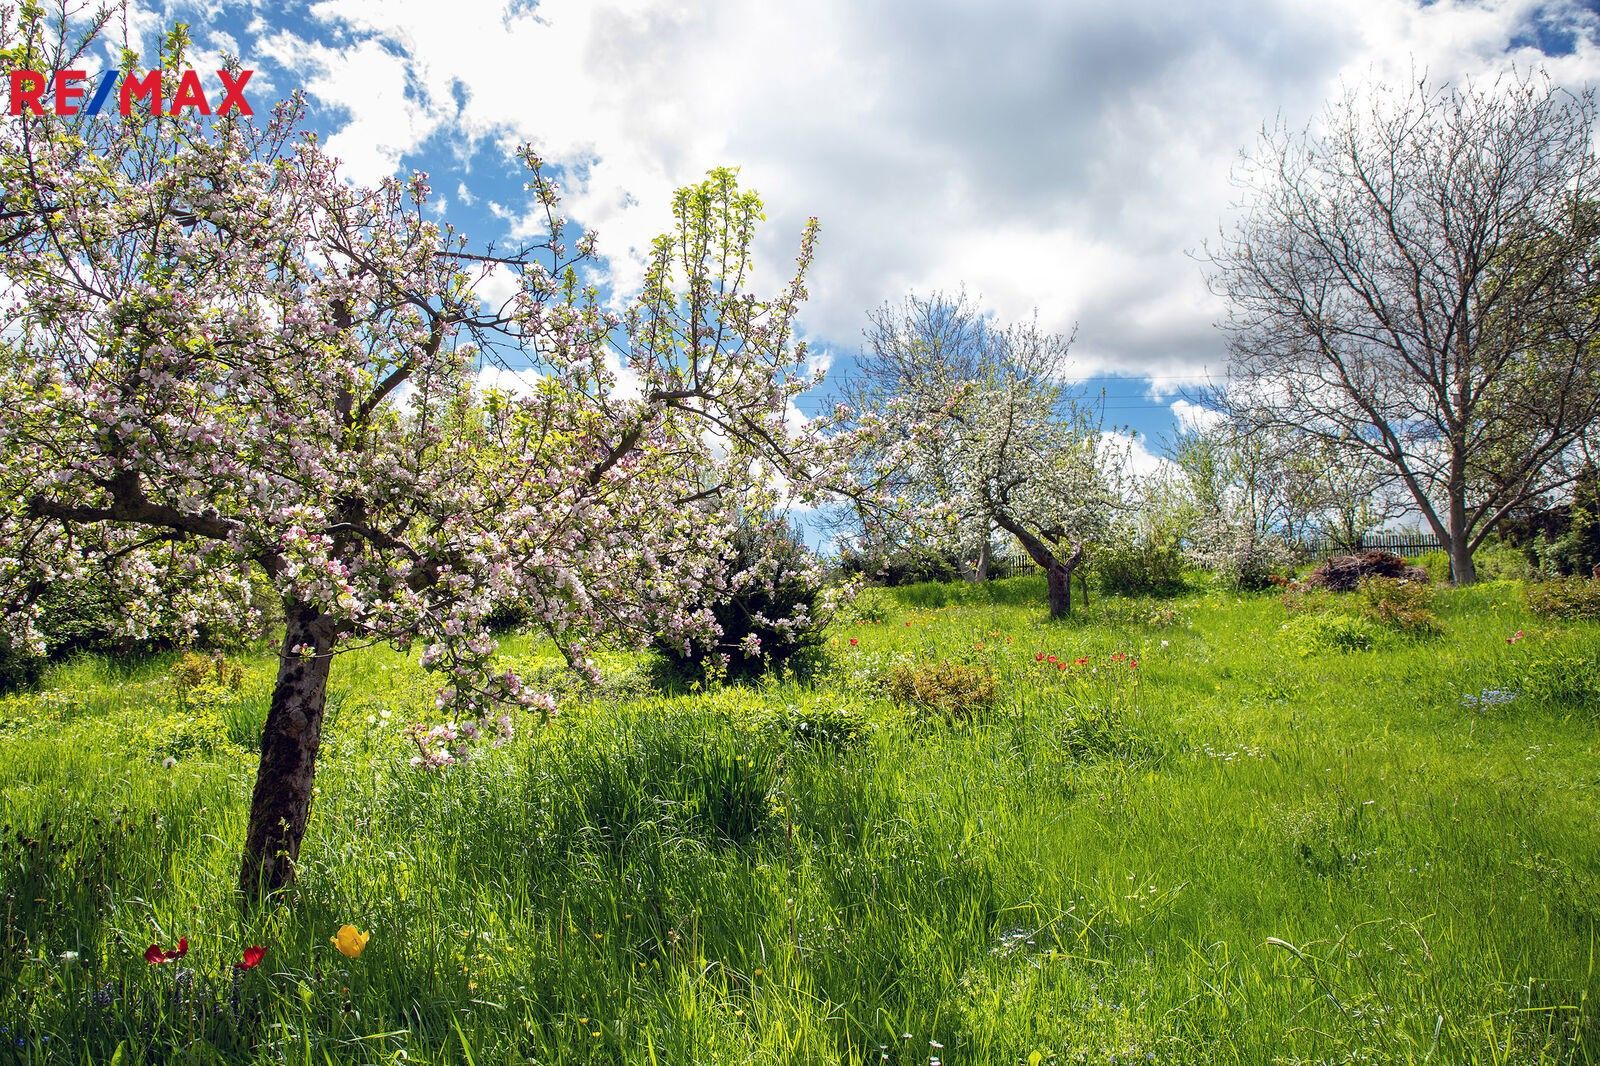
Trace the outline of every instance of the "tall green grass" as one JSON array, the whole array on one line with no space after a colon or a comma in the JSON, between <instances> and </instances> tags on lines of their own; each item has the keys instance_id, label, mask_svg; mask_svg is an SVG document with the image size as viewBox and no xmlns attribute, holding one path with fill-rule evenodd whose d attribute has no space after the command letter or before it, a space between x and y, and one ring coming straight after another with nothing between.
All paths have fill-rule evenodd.
<instances>
[{"instance_id":1,"label":"tall green grass","mask_svg":"<svg viewBox=\"0 0 1600 1066\"><path fill-rule=\"evenodd\" d=\"M1600 668L1600 628L1534 620L1511 583L1442 594L1438 637L1382 633L1369 651L1309 645L1276 597L1207 594L1157 602L1094 598L1068 621L1047 622L1039 579L895 590L832 637L829 669L816 679L669 697L649 694L638 661L612 655L605 691L566 701L556 722L440 775L410 769L401 727L430 702L414 661L381 648L351 653L335 666L329 730L299 888L289 906L247 914L231 893L272 657L251 654L239 687L181 707L167 659L76 661L55 669L39 692L0 701L0 1060L24 1062L854 1063L1235 1062L1587 1063L1600 1059L1596 958L1600 945L1600 713L1582 684L1540 685L1553 672ZM970 722L921 713L884 695L887 672L942 660L984 665L999 682L999 699ZM328 939L346 921L373 934L359 959L340 956ZM144 948L189 936L189 955L163 967L145 963ZM507 650L532 669L552 661L547 648L518 639ZM233 971L243 946L268 946L258 970Z\"/></svg>"}]
</instances>

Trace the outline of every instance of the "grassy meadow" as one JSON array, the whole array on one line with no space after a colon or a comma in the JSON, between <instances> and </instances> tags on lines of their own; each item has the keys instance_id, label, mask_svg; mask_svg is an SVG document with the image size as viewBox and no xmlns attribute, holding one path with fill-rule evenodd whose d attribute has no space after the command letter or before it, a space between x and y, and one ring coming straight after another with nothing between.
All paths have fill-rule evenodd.
<instances>
[{"instance_id":1,"label":"grassy meadow","mask_svg":"<svg viewBox=\"0 0 1600 1066\"><path fill-rule=\"evenodd\" d=\"M1045 620L1042 579L1024 576L982 587L932 585L865 593L834 629L823 670L811 679L664 696L638 656L609 655L602 690L577 691L539 641L512 637L508 651L564 694L559 717L444 773L412 769L403 727L432 704L414 655L369 647L338 660L302 874L290 905L248 914L232 888L274 660L266 648L211 670L171 655L131 661L84 657L54 667L38 690L0 698L0 1060L28 1063L898 1063L1586 1063L1600 1061L1600 628L1533 617L1511 581L1436 593L1437 633L1411 633L1356 618L1352 599L1285 604L1280 595L1201 592L1163 601L1096 598L1059 624ZM358 958L341 955L329 939L346 922L371 934ZM148 945L189 947L170 965L145 962ZM251 943L268 949L255 970L232 967Z\"/></svg>"}]
</instances>

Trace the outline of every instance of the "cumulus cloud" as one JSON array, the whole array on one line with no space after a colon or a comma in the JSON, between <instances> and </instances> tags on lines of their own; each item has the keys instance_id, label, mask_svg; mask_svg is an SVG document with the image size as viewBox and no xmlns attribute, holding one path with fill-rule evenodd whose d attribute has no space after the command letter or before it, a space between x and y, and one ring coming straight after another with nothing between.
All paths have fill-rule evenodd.
<instances>
[{"instance_id":1,"label":"cumulus cloud","mask_svg":"<svg viewBox=\"0 0 1600 1066\"><path fill-rule=\"evenodd\" d=\"M1123 470L1137 480L1142 481L1160 472L1175 467L1171 461L1150 451L1142 437L1119 431L1102 431L1101 436L1110 449L1124 457Z\"/></svg>"},{"instance_id":2,"label":"cumulus cloud","mask_svg":"<svg viewBox=\"0 0 1600 1066\"><path fill-rule=\"evenodd\" d=\"M1221 423L1226 418L1221 412L1196 404L1184 399L1179 399L1169 405L1178 427L1186 431L1204 431Z\"/></svg>"},{"instance_id":3,"label":"cumulus cloud","mask_svg":"<svg viewBox=\"0 0 1600 1066\"><path fill-rule=\"evenodd\" d=\"M804 218L816 213L825 226L804 323L811 334L851 345L865 310L908 291L965 284L1007 319L1038 309L1047 328L1078 329L1075 369L1182 381L1220 372L1226 356L1198 250L1230 212L1230 165L1263 122L1306 123L1341 86L1372 78L1400 81L1423 69L1441 80L1540 61L1559 82L1590 85L1600 70L1596 16L1575 0L1336 0L1313 6L1294 0L1226 0L1205 4L1000 0L980 7L951 0L873 4L820 0L804 5L701 5L633 0L541 0L537 5L406 0L321 0L309 9L315 26L349 42L334 49L277 29L256 44L304 75L313 95L349 106L349 120L329 142L364 177L391 170L432 138L445 135L458 158L485 144L504 150L529 140L564 171L566 211L599 232L612 286L626 292L638 283L650 238L663 227L672 190L719 164L740 165L742 180L765 193L770 220L757 251L769 290L790 266ZM509 235L531 232L527 205L502 206Z\"/></svg>"}]
</instances>

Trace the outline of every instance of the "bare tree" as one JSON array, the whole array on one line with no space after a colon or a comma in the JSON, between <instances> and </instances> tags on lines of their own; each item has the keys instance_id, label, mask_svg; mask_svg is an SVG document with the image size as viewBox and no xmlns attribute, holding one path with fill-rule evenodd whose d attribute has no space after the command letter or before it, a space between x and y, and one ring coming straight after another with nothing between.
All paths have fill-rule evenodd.
<instances>
[{"instance_id":1,"label":"bare tree","mask_svg":"<svg viewBox=\"0 0 1600 1066\"><path fill-rule=\"evenodd\" d=\"M1243 217L1211 252L1213 288L1230 301L1231 366L1222 399L1234 417L1259 427L1291 429L1385 464L1449 551L1455 581L1474 582L1473 550L1516 506L1570 484L1584 439L1600 416L1600 368L1595 351L1600 319L1600 172L1591 143L1595 114L1592 94L1572 95L1533 74L1453 87L1427 83L1349 93L1327 109L1319 132L1267 129L1238 176L1247 193Z\"/></svg>"}]
</instances>

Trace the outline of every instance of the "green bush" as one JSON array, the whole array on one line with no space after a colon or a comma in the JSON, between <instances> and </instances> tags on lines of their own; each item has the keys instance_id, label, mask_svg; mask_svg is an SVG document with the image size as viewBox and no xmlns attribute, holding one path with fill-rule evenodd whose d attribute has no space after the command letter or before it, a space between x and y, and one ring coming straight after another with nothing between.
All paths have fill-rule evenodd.
<instances>
[{"instance_id":1,"label":"green bush","mask_svg":"<svg viewBox=\"0 0 1600 1066\"><path fill-rule=\"evenodd\" d=\"M1600 580L1574 576L1530 583L1525 587L1525 597L1529 609L1536 614L1554 618L1569 619L1600 620Z\"/></svg>"},{"instance_id":2,"label":"green bush","mask_svg":"<svg viewBox=\"0 0 1600 1066\"><path fill-rule=\"evenodd\" d=\"M1424 553L1413 561L1427 573L1429 581L1438 584L1447 584L1450 579L1450 561L1448 553L1442 550L1436 549Z\"/></svg>"},{"instance_id":3,"label":"green bush","mask_svg":"<svg viewBox=\"0 0 1600 1066\"><path fill-rule=\"evenodd\" d=\"M1362 617L1390 629L1411 636L1431 636L1442 631L1432 607L1432 592L1428 586L1417 582L1379 577L1368 577L1361 582L1358 593Z\"/></svg>"},{"instance_id":4,"label":"green bush","mask_svg":"<svg viewBox=\"0 0 1600 1066\"><path fill-rule=\"evenodd\" d=\"M887 680L888 694L897 702L923 712L936 714L952 721L971 720L994 705L998 692L998 683L993 671L987 664L970 665L947 660L933 662L900 663L892 667Z\"/></svg>"},{"instance_id":5,"label":"green bush","mask_svg":"<svg viewBox=\"0 0 1600 1066\"><path fill-rule=\"evenodd\" d=\"M31 687L37 683L47 662L45 657L35 654L27 648L18 645L0 634L0 695Z\"/></svg>"},{"instance_id":6,"label":"green bush","mask_svg":"<svg viewBox=\"0 0 1600 1066\"><path fill-rule=\"evenodd\" d=\"M1473 556L1474 566L1479 580L1526 580L1537 576L1536 571L1526 552L1511 545L1497 540L1492 540L1479 547Z\"/></svg>"},{"instance_id":7,"label":"green bush","mask_svg":"<svg viewBox=\"0 0 1600 1066\"><path fill-rule=\"evenodd\" d=\"M854 597L837 612L837 619L847 625L856 623L879 624L887 620L891 606L884 593L871 587L859 589Z\"/></svg>"},{"instance_id":8,"label":"green bush","mask_svg":"<svg viewBox=\"0 0 1600 1066\"><path fill-rule=\"evenodd\" d=\"M864 551L847 548L840 553L839 566L842 573L851 576L859 576L874 584L895 587L926 582L943 582L956 580L962 576L961 568L954 556L922 548L904 548L891 551Z\"/></svg>"},{"instance_id":9,"label":"green bush","mask_svg":"<svg viewBox=\"0 0 1600 1066\"><path fill-rule=\"evenodd\" d=\"M1149 538L1136 537L1099 547L1090 557L1090 569L1095 587L1103 593L1127 596L1172 594L1184 590L1185 560L1179 545L1171 543L1162 543Z\"/></svg>"}]
</instances>

